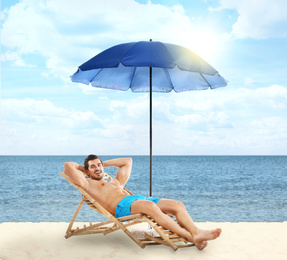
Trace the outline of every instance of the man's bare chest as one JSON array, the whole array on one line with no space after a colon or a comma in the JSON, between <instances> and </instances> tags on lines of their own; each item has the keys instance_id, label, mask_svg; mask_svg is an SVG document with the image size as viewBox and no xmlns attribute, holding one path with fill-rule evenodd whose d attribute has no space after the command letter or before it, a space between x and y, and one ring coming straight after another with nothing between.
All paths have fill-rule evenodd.
<instances>
[{"instance_id":1,"label":"man's bare chest","mask_svg":"<svg viewBox=\"0 0 287 260\"><path fill-rule=\"evenodd\" d=\"M115 181L105 182L100 182L92 180L91 180L89 184L89 190L90 194L98 197L99 196L103 197L107 194L111 194L115 193L120 192L124 189L123 188L120 184Z\"/></svg>"}]
</instances>

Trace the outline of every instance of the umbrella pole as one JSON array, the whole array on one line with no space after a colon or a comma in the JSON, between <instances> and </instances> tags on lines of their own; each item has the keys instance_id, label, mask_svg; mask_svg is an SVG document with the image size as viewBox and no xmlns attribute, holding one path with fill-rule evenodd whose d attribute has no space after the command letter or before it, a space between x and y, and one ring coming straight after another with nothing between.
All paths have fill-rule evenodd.
<instances>
[{"instance_id":1,"label":"umbrella pole","mask_svg":"<svg viewBox=\"0 0 287 260\"><path fill-rule=\"evenodd\" d=\"M152 67L150 67L150 197L152 197Z\"/></svg>"}]
</instances>

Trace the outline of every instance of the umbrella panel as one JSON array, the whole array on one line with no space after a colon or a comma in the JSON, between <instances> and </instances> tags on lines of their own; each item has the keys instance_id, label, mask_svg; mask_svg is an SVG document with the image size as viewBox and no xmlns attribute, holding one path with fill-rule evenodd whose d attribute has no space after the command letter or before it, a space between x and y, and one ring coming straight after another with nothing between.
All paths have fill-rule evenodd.
<instances>
[{"instance_id":1,"label":"umbrella panel","mask_svg":"<svg viewBox=\"0 0 287 260\"><path fill-rule=\"evenodd\" d=\"M131 90L134 92L150 92L150 68L146 67L137 67L132 81L131 84ZM152 68L152 92L168 92L172 91L172 85L169 78L168 74L167 74L165 69L157 68Z\"/></svg>"},{"instance_id":2,"label":"umbrella panel","mask_svg":"<svg viewBox=\"0 0 287 260\"><path fill-rule=\"evenodd\" d=\"M93 79L101 70L102 69L95 69L91 70L83 71L79 68L76 73L75 73L71 76L71 80L74 82L81 83L88 85L90 84L90 83Z\"/></svg>"},{"instance_id":3,"label":"umbrella panel","mask_svg":"<svg viewBox=\"0 0 287 260\"><path fill-rule=\"evenodd\" d=\"M90 84L95 87L125 91L130 88L134 92L149 92L150 90L149 74L150 72L148 67L126 67L121 64L115 68L105 68L86 71L82 71L79 69L72 77L72 81L86 84ZM215 88L221 87L226 85L226 81L218 73L212 76L188 71L183 71L176 66L172 69L156 68L152 68L152 92L164 92L166 93L172 91L173 88L175 92L180 92L192 90L204 90L210 88L214 89Z\"/></svg>"},{"instance_id":4,"label":"umbrella panel","mask_svg":"<svg viewBox=\"0 0 287 260\"><path fill-rule=\"evenodd\" d=\"M118 67L114 68L104 68L92 79L91 84L94 87L119 90L124 91L128 90L130 87L131 81L133 77L135 69L135 68L130 67L126 67L120 64Z\"/></svg>"}]
</instances>

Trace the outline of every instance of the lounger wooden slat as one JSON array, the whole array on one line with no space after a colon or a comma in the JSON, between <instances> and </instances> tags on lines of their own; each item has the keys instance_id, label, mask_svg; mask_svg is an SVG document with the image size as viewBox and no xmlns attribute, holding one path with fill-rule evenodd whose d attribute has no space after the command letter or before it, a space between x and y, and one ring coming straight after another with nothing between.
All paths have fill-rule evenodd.
<instances>
[{"instance_id":1,"label":"lounger wooden slat","mask_svg":"<svg viewBox=\"0 0 287 260\"><path fill-rule=\"evenodd\" d=\"M73 182L68 176L61 172L60 175L70 183L77 189L79 190L82 195L82 198L71 220L67 229L65 237L68 238L74 236L93 234L99 234L101 233L105 235L113 232L117 230L121 229L136 243L142 248L148 245L164 245L169 246L175 251L181 247L194 246L194 244L188 241L184 238L179 236L171 231L165 229L157 224L153 219L148 216L144 214L136 214L123 217L117 218L109 212L99 203L94 199L82 188ZM99 223L89 223L89 225L84 225L82 228L78 227L75 229L72 228L75 222L75 220L82 207L85 202L89 207L102 215L109 219ZM127 227L132 226L143 222L146 222L157 232L158 236L151 236L145 233L145 238L137 238ZM105 173L104 177L107 179L112 180L111 176ZM128 193L132 195L133 193L126 189L125 189Z\"/></svg>"}]
</instances>

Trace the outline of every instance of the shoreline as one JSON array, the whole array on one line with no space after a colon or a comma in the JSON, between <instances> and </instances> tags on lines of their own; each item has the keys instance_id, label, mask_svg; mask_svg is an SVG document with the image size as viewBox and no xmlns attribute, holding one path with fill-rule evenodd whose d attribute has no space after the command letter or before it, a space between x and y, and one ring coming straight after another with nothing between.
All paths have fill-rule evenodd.
<instances>
[{"instance_id":1,"label":"shoreline","mask_svg":"<svg viewBox=\"0 0 287 260\"><path fill-rule=\"evenodd\" d=\"M218 239L208 242L208 246L201 252L194 247L188 248L180 248L175 252L170 248L162 245L152 246L148 246L143 250L135 243L121 230L112 233L105 236L101 234L79 236L75 236L68 239L63 238L69 223L65 222L4 222L0 224L0 259L6 260L21 259L117 259L122 258L136 260L147 259L192 259L201 259L205 260L210 259L238 259L242 260L249 259L285 259L287 256L287 221L282 222L197 222L196 224L201 228L205 229L222 228L222 234ZM143 227L146 224L140 224L131 228ZM75 225L81 225L87 222L76 222Z\"/></svg>"}]
</instances>

